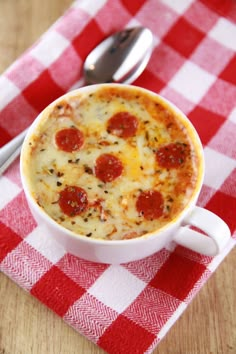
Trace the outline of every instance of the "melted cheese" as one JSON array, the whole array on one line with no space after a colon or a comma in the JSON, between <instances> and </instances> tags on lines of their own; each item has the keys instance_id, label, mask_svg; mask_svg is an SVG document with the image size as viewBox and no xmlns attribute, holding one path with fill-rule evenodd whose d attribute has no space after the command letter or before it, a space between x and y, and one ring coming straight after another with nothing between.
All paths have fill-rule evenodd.
<instances>
[{"instance_id":1,"label":"melted cheese","mask_svg":"<svg viewBox=\"0 0 236 354\"><path fill-rule=\"evenodd\" d=\"M53 218L56 222L78 234L105 239L119 239L137 237L160 228L175 218L184 208L193 196L199 180L199 169L200 163L199 150L190 131L185 122L181 119L157 97L144 93L140 94L138 88L104 87L91 94L83 94L71 95L67 100L63 98L56 106L46 110L32 135L28 139L28 147L25 158L25 168L31 193L41 208ZM91 207L82 214L72 217L65 215L60 208L58 202L60 192L68 185L82 187L87 193L90 203L101 200L101 209ZM181 168L169 170L158 166L155 156L155 152L160 146L178 141L190 145L191 153L187 160ZM164 196L164 213L158 220L146 220L137 212L136 201L140 191L157 190ZM109 118L118 112L129 112L137 118L139 123L137 132L134 137L124 139L107 132L106 126ZM121 176L109 183L103 183L94 174L95 161L103 153L112 153L120 159L123 165L123 172ZM85 139L83 147L78 151L67 153L59 149L55 142L55 133L61 129L72 126L78 128L83 132ZM70 107L65 109L57 107Z\"/></svg>"}]
</instances>

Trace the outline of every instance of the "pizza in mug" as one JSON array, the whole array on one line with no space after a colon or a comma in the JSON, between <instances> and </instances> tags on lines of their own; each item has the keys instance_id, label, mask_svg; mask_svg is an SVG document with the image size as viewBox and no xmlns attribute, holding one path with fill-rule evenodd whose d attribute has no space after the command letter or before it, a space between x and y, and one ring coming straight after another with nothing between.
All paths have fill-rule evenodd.
<instances>
[{"instance_id":1,"label":"pizza in mug","mask_svg":"<svg viewBox=\"0 0 236 354\"><path fill-rule=\"evenodd\" d=\"M119 240L136 238L161 228L177 217L184 209L193 197L199 180L200 156L199 146L194 137L191 129L179 113L158 96L134 86L101 85L98 89L79 90L62 97L44 111L33 131L28 138L27 154L24 155L27 179L31 193L39 206L57 223L79 235L107 240Z\"/></svg>"}]
</instances>

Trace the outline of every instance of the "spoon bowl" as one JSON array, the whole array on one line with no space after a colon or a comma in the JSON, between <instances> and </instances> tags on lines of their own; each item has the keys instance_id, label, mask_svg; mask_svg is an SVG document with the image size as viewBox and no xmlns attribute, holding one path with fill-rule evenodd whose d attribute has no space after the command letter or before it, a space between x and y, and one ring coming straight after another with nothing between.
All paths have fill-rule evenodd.
<instances>
[{"instance_id":1,"label":"spoon bowl","mask_svg":"<svg viewBox=\"0 0 236 354\"><path fill-rule=\"evenodd\" d=\"M113 83L111 82L130 84L142 73L146 66L152 53L153 39L152 33L149 29L142 27L134 27L114 34L106 39L95 48L87 57L84 64L84 74L85 80L88 84L107 83Z\"/></svg>"}]
</instances>

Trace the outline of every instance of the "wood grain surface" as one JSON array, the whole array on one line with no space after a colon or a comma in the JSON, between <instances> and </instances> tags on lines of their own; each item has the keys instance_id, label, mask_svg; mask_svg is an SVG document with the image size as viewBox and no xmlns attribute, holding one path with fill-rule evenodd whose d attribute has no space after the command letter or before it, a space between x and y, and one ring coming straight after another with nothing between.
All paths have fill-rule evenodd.
<instances>
[{"instance_id":1,"label":"wood grain surface","mask_svg":"<svg viewBox=\"0 0 236 354\"><path fill-rule=\"evenodd\" d=\"M168 333L156 349L153 354L236 354L236 249L234 249L224 261L198 294L181 317ZM0 354L100 354L104 352L70 327L59 317L1 273L0 278ZM67 8L71 4L72 0L0 0L0 74L49 27Z\"/></svg>"}]
</instances>

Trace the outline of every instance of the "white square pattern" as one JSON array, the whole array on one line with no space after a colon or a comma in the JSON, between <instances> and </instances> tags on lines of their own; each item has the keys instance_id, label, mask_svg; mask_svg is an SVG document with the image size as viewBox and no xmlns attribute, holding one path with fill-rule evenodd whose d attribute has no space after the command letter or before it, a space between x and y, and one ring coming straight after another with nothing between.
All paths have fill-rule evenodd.
<instances>
[{"instance_id":1,"label":"white square pattern","mask_svg":"<svg viewBox=\"0 0 236 354\"><path fill-rule=\"evenodd\" d=\"M8 78L3 75L0 78L0 90L1 94L0 105L0 110L4 108L8 103L18 95L19 95L20 91Z\"/></svg>"},{"instance_id":2,"label":"white square pattern","mask_svg":"<svg viewBox=\"0 0 236 354\"><path fill-rule=\"evenodd\" d=\"M46 35L42 37L41 41L31 50L30 54L46 67L49 67L51 63L53 63L69 45L70 44L68 40L58 33L54 31L50 31Z\"/></svg>"},{"instance_id":3,"label":"white square pattern","mask_svg":"<svg viewBox=\"0 0 236 354\"><path fill-rule=\"evenodd\" d=\"M103 303L107 306L113 309L119 313L123 312L136 298L142 291L145 287L146 283L136 277L127 270L121 266L110 266L99 278L92 286L89 290L89 293L94 296Z\"/></svg>"},{"instance_id":4,"label":"white square pattern","mask_svg":"<svg viewBox=\"0 0 236 354\"><path fill-rule=\"evenodd\" d=\"M33 287L36 282L50 269L51 263L43 257L36 251L32 250L32 248L24 242L20 242L18 246L10 252L7 255L4 259L1 264L1 268L5 274L9 275L15 282L23 288L29 290Z\"/></svg>"},{"instance_id":5,"label":"white square pattern","mask_svg":"<svg viewBox=\"0 0 236 354\"><path fill-rule=\"evenodd\" d=\"M169 84L169 86L181 94L189 100L197 104L202 98L216 79L215 77L202 69L200 67L189 61L187 61L180 69L172 79Z\"/></svg>"},{"instance_id":6,"label":"white square pattern","mask_svg":"<svg viewBox=\"0 0 236 354\"><path fill-rule=\"evenodd\" d=\"M175 11L180 14L183 14L186 10L193 2L194 0L161 0L162 2L163 3L167 5Z\"/></svg>"},{"instance_id":7,"label":"white square pattern","mask_svg":"<svg viewBox=\"0 0 236 354\"><path fill-rule=\"evenodd\" d=\"M17 185L13 183L8 179L4 176L1 176L0 179L0 187L1 191L0 196L0 210L2 209L12 200L21 192L21 190Z\"/></svg>"},{"instance_id":8,"label":"white square pattern","mask_svg":"<svg viewBox=\"0 0 236 354\"><path fill-rule=\"evenodd\" d=\"M96 343L105 331L118 316L117 312L109 308L88 293L85 293L82 297L71 306L68 311L64 317L64 320L72 326L78 331L84 335L90 337L88 338Z\"/></svg>"},{"instance_id":9,"label":"white square pattern","mask_svg":"<svg viewBox=\"0 0 236 354\"><path fill-rule=\"evenodd\" d=\"M170 318L165 324L162 328L158 334L158 337L161 339L165 336L170 329L178 319L187 307L187 304L183 302L178 306L178 307L174 313Z\"/></svg>"},{"instance_id":10,"label":"white square pattern","mask_svg":"<svg viewBox=\"0 0 236 354\"><path fill-rule=\"evenodd\" d=\"M58 244L48 233L48 231L44 229L44 227L37 226L25 239L25 241L39 252L46 258L54 264L60 260L64 255L66 252L63 248L63 247Z\"/></svg>"},{"instance_id":11,"label":"white square pattern","mask_svg":"<svg viewBox=\"0 0 236 354\"><path fill-rule=\"evenodd\" d=\"M235 24L231 23L231 22L226 20L226 19L221 18L211 30L208 35L224 46L236 51L236 28Z\"/></svg>"},{"instance_id":12,"label":"white square pattern","mask_svg":"<svg viewBox=\"0 0 236 354\"><path fill-rule=\"evenodd\" d=\"M72 7L76 7L81 9L83 10L92 16L95 16L98 11L104 6L107 1L108 0L98 0L94 1L82 0L78 2L77 0L72 6Z\"/></svg>"},{"instance_id":13,"label":"white square pattern","mask_svg":"<svg viewBox=\"0 0 236 354\"><path fill-rule=\"evenodd\" d=\"M207 146L204 150L205 162L205 175L204 184L208 185L210 187L217 189L219 189L222 184L223 184L225 180L231 173L236 166L236 161L208 147Z\"/></svg>"},{"instance_id":14,"label":"white square pattern","mask_svg":"<svg viewBox=\"0 0 236 354\"><path fill-rule=\"evenodd\" d=\"M231 112L229 116L229 120L233 122L234 123L236 123L236 108L234 108Z\"/></svg>"}]
</instances>

